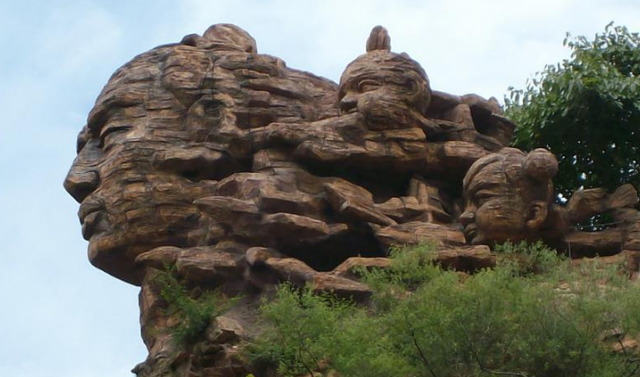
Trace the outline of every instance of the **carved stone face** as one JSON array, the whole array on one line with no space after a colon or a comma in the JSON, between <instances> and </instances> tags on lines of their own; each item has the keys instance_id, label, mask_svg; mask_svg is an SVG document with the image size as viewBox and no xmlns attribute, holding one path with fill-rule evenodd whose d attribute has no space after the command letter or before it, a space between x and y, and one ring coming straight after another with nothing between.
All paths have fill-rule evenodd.
<instances>
[{"instance_id":1,"label":"carved stone face","mask_svg":"<svg viewBox=\"0 0 640 377\"><path fill-rule=\"evenodd\" d=\"M504 173L500 171L499 163L487 166L483 172L476 177L465 190L465 210L460 219L465 227L465 232L468 242L475 244L485 244L493 242L503 242L509 239L514 240L524 238L526 230L525 223L527 208L526 204L518 191L508 182Z\"/></svg>"},{"instance_id":2,"label":"carved stone face","mask_svg":"<svg viewBox=\"0 0 640 377\"><path fill-rule=\"evenodd\" d=\"M473 244L492 244L510 241L514 242L534 238L537 232L546 220L550 203L552 188L550 180L557 170L557 161L548 151L537 150L526 156L520 150L506 148L501 151L482 158L472 165L464 179L465 212L460 216L460 221L464 227L467 241Z\"/></svg>"},{"instance_id":3,"label":"carved stone face","mask_svg":"<svg viewBox=\"0 0 640 377\"><path fill-rule=\"evenodd\" d=\"M159 246L189 247L214 244L224 236L224 230L209 215L202 212L193 201L216 194L216 182L236 172L250 171L254 151L247 130L282 121L294 122L303 119L315 119L319 108L312 101L315 97L305 90L319 91L326 83L301 73L290 74L280 59L253 53L256 49L254 40L238 27L227 25L214 25L202 36L189 37L181 44L162 46L138 56L117 71L104 88L89 116L87 126L78 137L78 154L64 183L66 190L81 204L79 214L85 239L89 240L89 258L94 265L125 281L138 283L134 260L141 253ZM248 87L238 91L240 84Z\"/></svg>"},{"instance_id":4,"label":"carved stone face","mask_svg":"<svg viewBox=\"0 0 640 377\"><path fill-rule=\"evenodd\" d=\"M411 126L416 116L424 114L430 102L430 92L428 80L425 73L419 65L406 56L384 51L376 50L363 55L350 64L342 75L339 90L340 109L341 115L357 111L364 116L370 129L378 130L393 128L403 128Z\"/></svg>"},{"instance_id":5,"label":"carved stone face","mask_svg":"<svg viewBox=\"0 0 640 377\"><path fill-rule=\"evenodd\" d=\"M89 258L94 265L128 282L136 282L133 259L140 253L160 245L186 246L199 244L205 240L207 228L199 210L192 204L194 199L205 196L213 190L214 184L179 167L179 161L185 162L184 151L197 146L191 139L192 135L185 126L184 120L186 112L182 102L172 93L170 85L150 84L159 77L155 56L171 52L160 48L144 58L136 59L116 73L102 92L89 118L88 125L78 136L78 154L65 181L65 188L81 204L79 214L84 238L89 240ZM197 161L192 158L192 168L198 171Z\"/></svg>"}]
</instances>

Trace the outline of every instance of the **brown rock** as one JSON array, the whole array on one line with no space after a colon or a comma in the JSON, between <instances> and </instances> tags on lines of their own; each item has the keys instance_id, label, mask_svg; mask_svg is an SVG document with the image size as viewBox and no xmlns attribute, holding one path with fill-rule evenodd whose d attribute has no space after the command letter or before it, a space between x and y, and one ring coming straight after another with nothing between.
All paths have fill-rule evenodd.
<instances>
[{"instance_id":1,"label":"brown rock","mask_svg":"<svg viewBox=\"0 0 640 377\"><path fill-rule=\"evenodd\" d=\"M639 211L633 208L616 208L611 211L611 213L615 222L630 224L638 220L639 216Z\"/></svg>"},{"instance_id":2,"label":"brown rock","mask_svg":"<svg viewBox=\"0 0 640 377\"><path fill-rule=\"evenodd\" d=\"M187 280L198 283L205 283L219 281L241 280L244 269L244 255L236 255L218 250L214 247L196 247L183 250L176 263L177 272Z\"/></svg>"},{"instance_id":3,"label":"brown rock","mask_svg":"<svg viewBox=\"0 0 640 377\"><path fill-rule=\"evenodd\" d=\"M143 253L136 257L135 262L150 267L160 270L164 270L168 266L175 264L177 260L180 256L183 250L181 248L170 246L162 246Z\"/></svg>"},{"instance_id":4,"label":"brown rock","mask_svg":"<svg viewBox=\"0 0 640 377\"><path fill-rule=\"evenodd\" d=\"M323 186L325 190L328 200L335 212L339 214L346 219L364 222L371 222L376 224L385 225L395 224L395 221L388 217L382 212L375 207L372 198L372 194L363 188L357 186L343 180L338 180L331 183L327 183Z\"/></svg>"},{"instance_id":5,"label":"brown rock","mask_svg":"<svg viewBox=\"0 0 640 377\"><path fill-rule=\"evenodd\" d=\"M352 257L346 260L333 270L331 273L339 277L353 279L358 277L358 271L362 269L370 270L376 268L382 268L380 269L388 268L391 262L390 258L374 258Z\"/></svg>"},{"instance_id":6,"label":"brown rock","mask_svg":"<svg viewBox=\"0 0 640 377\"><path fill-rule=\"evenodd\" d=\"M488 136L490 136L499 142L504 146L509 146L516 126L513 122L498 113L492 113L486 124L477 124L476 126L479 132Z\"/></svg>"},{"instance_id":7,"label":"brown rock","mask_svg":"<svg viewBox=\"0 0 640 377\"><path fill-rule=\"evenodd\" d=\"M635 206L639 201L638 194L635 188L630 184L626 184L621 186L611 195L609 199L608 208L612 209L625 208L631 208Z\"/></svg>"},{"instance_id":8,"label":"brown rock","mask_svg":"<svg viewBox=\"0 0 640 377\"><path fill-rule=\"evenodd\" d=\"M387 250L392 246L413 245L432 242L441 245L462 245L466 242L463 233L442 225L419 222L410 222L399 224L377 229L375 233L376 237Z\"/></svg>"},{"instance_id":9,"label":"brown rock","mask_svg":"<svg viewBox=\"0 0 640 377\"><path fill-rule=\"evenodd\" d=\"M338 83L288 67L281 59L259 53L255 39L235 25L219 24L208 28L203 35L189 34L179 43L163 45L133 58L114 73L98 97L77 140L77 155L63 186L78 203L83 237L89 241L89 259L95 266L124 281L142 286L140 299L142 334L150 356L136 371L140 377L174 374L181 376L246 376L248 372L236 349L242 331L233 323L219 323L211 339L186 351L176 349L165 329L175 325L176 317L162 314L163 298L151 279L171 263L194 292L222 287L226 295L249 294L241 326L252 323L256 295L283 281L364 301L370 294L369 288L353 280L355 267L383 268L390 262L381 258L392 245L433 242L441 248L435 259L444 266L469 272L494 265L495 259L486 246L497 242L542 239L556 245L570 245L573 255L613 254L625 249L636 272L640 253L640 222L635 208L638 202L636 190L627 185L610 194L596 188L575 194L564 209L553 205L552 180L558 161L543 149L526 154L508 147L515 125L504 117L498 101L471 94L462 97L432 90L425 70L407 55L391 52L389 33L382 27L373 28L364 53L346 67ZM596 233L569 232L576 223L607 211L618 223L611 229Z\"/></svg>"},{"instance_id":10,"label":"brown rock","mask_svg":"<svg viewBox=\"0 0 640 377\"><path fill-rule=\"evenodd\" d=\"M273 249L262 247L252 247L247 250L245 258L247 263L251 266L263 266L268 259L275 258L281 258L284 256Z\"/></svg>"},{"instance_id":11,"label":"brown rock","mask_svg":"<svg viewBox=\"0 0 640 377\"><path fill-rule=\"evenodd\" d=\"M269 268L283 281L289 281L300 286L304 286L306 282L312 281L313 277L318 273L315 270L300 260L293 258L284 258L280 259L276 258L272 258L265 261L265 265Z\"/></svg>"},{"instance_id":12,"label":"brown rock","mask_svg":"<svg viewBox=\"0 0 640 377\"><path fill-rule=\"evenodd\" d=\"M466 104L459 104L445 111L442 116L443 119L449 121L459 124L465 125L470 127L474 127L474 122L472 116L470 107Z\"/></svg>"},{"instance_id":13,"label":"brown rock","mask_svg":"<svg viewBox=\"0 0 640 377\"><path fill-rule=\"evenodd\" d=\"M608 207L608 196L605 190L601 188L582 190L573 193L567 204L567 208L570 219L573 223L583 222L595 215L606 211Z\"/></svg>"},{"instance_id":14,"label":"brown rock","mask_svg":"<svg viewBox=\"0 0 640 377\"><path fill-rule=\"evenodd\" d=\"M317 273L313 278L313 282L312 287L315 292L330 292L341 298L352 299L355 301L363 301L370 297L372 292L367 285L345 278L327 273Z\"/></svg>"},{"instance_id":15,"label":"brown rock","mask_svg":"<svg viewBox=\"0 0 640 377\"><path fill-rule=\"evenodd\" d=\"M427 145L426 164L425 168L427 173L432 175L438 173L459 179L469 168L477 160L487 155L487 151L483 148L473 143L461 141L449 141L442 143L431 143Z\"/></svg>"},{"instance_id":16,"label":"brown rock","mask_svg":"<svg viewBox=\"0 0 640 377\"><path fill-rule=\"evenodd\" d=\"M434 90L432 93L432 100L431 105L428 111L431 114L441 114L445 110L452 108L461 103L462 103L462 97L454 95L439 91Z\"/></svg>"},{"instance_id":17,"label":"brown rock","mask_svg":"<svg viewBox=\"0 0 640 377\"><path fill-rule=\"evenodd\" d=\"M330 234L330 229L325 222L308 217L285 213L268 214L263 217L262 224L266 229L268 234L277 239L295 240L306 239L313 239L325 237Z\"/></svg>"},{"instance_id":18,"label":"brown rock","mask_svg":"<svg viewBox=\"0 0 640 377\"><path fill-rule=\"evenodd\" d=\"M476 94L468 94L462 96L461 101L469 107L472 117L474 124L480 124L488 122L491 116L494 111L495 107L486 100L480 96Z\"/></svg>"},{"instance_id":19,"label":"brown rock","mask_svg":"<svg viewBox=\"0 0 640 377\"><path fill-rule=\"evenodd\" d=\"M233 342L241 339L246 336L244 328L233 318L226 316L217 316L212 326L207 329L206 337L211 343L221 344Z\"/></svg>"},{"instance_id":20,"label":"brown rock","mask_svg":"<svg viewBox=\"0 0 640 377\"><path fill-rule=\"evenodd\" d=\"M624 242L623 233L620 229L612 228L597 232L587 232L575 231L570 233L564 238L564 242L568 244L572 253L577 256L606 256L616 254L622 251Z\"/></svg>"},{"instance_id":21,"label":"brown rock","mask_svg":"<svg viewBox=\"0 0 640 377\"><path fill-rule=\"evenodd\" d=\"M451 248L447 248L438 250L436 259L439 264L446 268L450 268L459 271L473 272L480 269L495 267L496 263L496 257L486 245L479 245L473 246Z\"/></svg>"}]
</instances>

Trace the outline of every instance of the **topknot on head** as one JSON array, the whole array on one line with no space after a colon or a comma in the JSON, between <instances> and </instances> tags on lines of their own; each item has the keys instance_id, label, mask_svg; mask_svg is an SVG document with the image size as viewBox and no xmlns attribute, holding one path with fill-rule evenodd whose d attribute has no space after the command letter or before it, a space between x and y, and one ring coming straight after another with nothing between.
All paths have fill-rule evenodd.
<instances>
[{"instance_id":1,"label":"topknot on head","mask_svg":"<svg viewBox=\"0 0 640 377\"><path fill-rule=\"evenodd\" d=\"M214 24L207 29L201 37L196 34L191 34L186 36L182 39L181 44L212 50L221 51L235 51L249 53L257 53L257 47L255 39L247 32L243 29L233 24Z\"/></svg>"},{"instance_id":2,"label":"topknot on head","mask_svg":"<svg viewBox=\"0 0 640 377\"><path fill-rule=\"evenodd\" d=\"M555 176L558 171L558 163L556 157L546 149L538 148L529 153L526 157L523 163L523 167L526 174L531 178L539 182L543 182L551 180Z\"/></svg>"},{"instance_id":3,"label":"topknot on head","mask_svg":"<svg viewBox=\"0 0 640 377\"><path fill-rule=\"evenodd\" d=\"M380 50L389 52L391 49L390 43L390 39L387 29L379 25L373 28L367 41L366 46L366 51L369 52L377 50Z\"/></svg>"}]
</instances>

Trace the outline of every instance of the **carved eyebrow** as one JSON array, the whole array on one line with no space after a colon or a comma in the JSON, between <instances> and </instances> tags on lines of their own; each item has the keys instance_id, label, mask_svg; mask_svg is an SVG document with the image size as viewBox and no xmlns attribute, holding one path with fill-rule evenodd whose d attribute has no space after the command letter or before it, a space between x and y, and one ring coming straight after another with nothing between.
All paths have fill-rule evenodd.
<instances>
[{"instance_id":1,"label":"carved eyebrow","mask_svg":"<svg viewBox=\"0 0 640 377\"><path fill-rule=\"evenodd\" d=\"M81 131L78 135L76 141L76 153L79 154L84 147L88 143L92 136L91 132L86 125L85 125Z\"/></svg>"},{"instance_id":2,"label":"carved eyebrow","mask_svg":"<svg viewBox=\"0 0 640 377\"><path fill-rule=\"evenodd\" d=\"M346 83L348 86L352 85L356 85L360 82L364 80L373 80L383 82L385 78L385 76L378 73L379 72L365 71L367 72L362 72L356 75L352 76L347 79Z\"/></svg>"},{"instance_id":3,"label":"carved eyebrow","mask_svg":"<svg viewBox=\"0 0 640 377\"><path fill-rule=\"evenodd\" d=\"M134 127L130 124L115 124L107 126L106 126L101 129L99 137L102 142L106 137L108 135L112 133L131 129Z\"/></svg>"},{"instance_id":4,"label":"carved eyebrow","mask_svg":"<svg viewBox=\"0 0 640 377\"><path fill-rule=\"evenodd\" d=\"M124 89L119 87L112 87L113 83L109 82L103 91L99 96L94 106L89 113L87 121L87 127L98 137L102 128L118 109L122 109L137 106L144 104L144 95L137 91L139 88L132 83L128 84L124 84Z\"/></svg>"},{"instance_id":5,"label":"carved eyebrow","mask_svg":"<svg viewBox=\"0 0 640 377\"><path fill-rule=\"evenodd\" d=\"M476 195L478 191L487 190L491 190L500 189L503 185L503 184L495 182L478 181L472 182L467 191L469 197Z\"/></svg>"}]
</instances>

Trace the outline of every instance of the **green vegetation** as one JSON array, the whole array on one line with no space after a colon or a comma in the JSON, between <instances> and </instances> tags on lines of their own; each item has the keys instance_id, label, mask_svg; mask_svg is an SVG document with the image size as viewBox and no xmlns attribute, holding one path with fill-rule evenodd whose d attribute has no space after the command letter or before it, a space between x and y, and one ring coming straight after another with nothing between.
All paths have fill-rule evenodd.
<instances>
[{"instance_id":1,"label":"green vegetation","mask_svg":"<svg viewBox=\"0 0 640 377\"><path fill-rule=\"evenodd\" d=\"M515 132L514 146L528 151L540 146L547 148L557 156L559 161L559 172L554 181L557 191L567 198L577 188L604 187L610 191L625 183L630 183L640 189L640 38L638 33L630 33L625 27L608 24L603 33L599 34L591 41L582 36L565 39L564 44L572 50L571 58L556 65L548 65L532 80L528 82L524 90L510 89L509 98L505 98L507 116L519 124Z\"/></svg>"},{"instance_id":2,"label":"green vegetation","mask_svg":"<svg viewBox=\"0 0 640 377\"><path fill-rule=\"evenodd\" d=\"M328 295L313 295L310 289L299 290L289 285L281 286L274 300L262 304L262 316L268 326L263 335L247 348L247 356L257 365L272 365L284 376L306 375L318 370L326 375L333 371L344 377L408 376L450 377L472 376L571 377L627 377L639 375L640 362L621 340L625 334L635 337L640 331L640 290L619 272L594 265L578 268L541 245L518 244L501 246L498 267L467 276L441 269L431 262L434 248L427 246L394 250L391 268L385 270L361 271L364 280L375 289L371 307L361 307ZM616 344L619 352L612 352Z\"/></svg>"},{"instance_id":3,"label":"green vegetation","mask_svg":"<svg viewBox=\"0 0 640 377\"><path fill-rule=\"evenodd\" d=\"M193 292L189 291L183 282L179 280L175 271L175 267L168 267L165 272L158 274L155 278L154 282L159 287L162 298L167 302L168 306L165 313L168 317L177 317L177 324L171 330L173 340L179 345L190 344L197 340L204 332L209 325L212 319L221 314L228 308L230 303L217 291L204 291L197 290Z\"/></svg>"},{"instance_id":4,"label":"green vegetation","mask_svg":"<svg viewBox=\"0 0 640 377\"><path fill-rule=\"evenodd\" d=\"M494 248L499 258L498 263L502 266L509 267L513 272L523 276L534 274L538 274L551 273L564 263L562 258L558 256L557 252L548 248L542 241L538 240L537 242L530 244L523 241L515 245L509 242L495 246Z\"/></svg>"}]
</instances>

